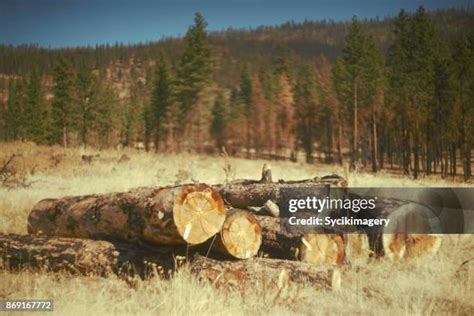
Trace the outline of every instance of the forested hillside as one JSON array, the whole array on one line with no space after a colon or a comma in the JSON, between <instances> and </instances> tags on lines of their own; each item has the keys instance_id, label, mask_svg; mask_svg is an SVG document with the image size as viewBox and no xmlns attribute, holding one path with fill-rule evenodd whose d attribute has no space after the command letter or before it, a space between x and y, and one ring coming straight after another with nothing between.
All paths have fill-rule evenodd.
<instances>
[{"instance_id":1,"label":"forested hillside","mask_svg":"<svg viewBox=\"0 0 474 316\"><path fill-rule=\"evenodd\" d=\"M471 154L474 135L474 11L457 9L429 12L420 7L413 15L401 11L397 17L347 22L321 21L290 22L276 26L264 26L251 30L229 30L208 33L205 18L198 13L184 37L128 46L118 43L92 47L49 49L32 46L0 46L0 73L1 105L0 138L6 140L26 140L38 143L106 147L144 143L147 150L208 152L221 150L223 146L231 153L253 157L261 155L297 160L302 152L308 162L319 159L329 163L348 161L353 168L367 167L374 171L390 167L418 177L420 173L463 174L466 180L471 176Z\"/></svg>"}]
</instances>

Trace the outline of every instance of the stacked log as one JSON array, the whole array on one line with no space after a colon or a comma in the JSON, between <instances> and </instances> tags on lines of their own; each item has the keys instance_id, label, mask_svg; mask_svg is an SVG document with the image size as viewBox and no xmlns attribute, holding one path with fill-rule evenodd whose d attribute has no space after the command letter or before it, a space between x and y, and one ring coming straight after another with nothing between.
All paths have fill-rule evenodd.
<instances>
[{"instance_id":1,"label":"stacked log","mask_svg":"<svg viewBox=\"0 0 474 316\"><path fill-rule=\"evenodd\" d=\"M228 211L221 231L216 242L215 249L220 252L239 259L247 259L256 255L260 248L262 241L262 229L254 216L249 212L237 209L232 209Z\"/></svg>"},{"instance_id":2,"label":"stacked log","mask_svg":"<svg viewBox=\"0 0 474 316\"><path fill-rule=\"evenodd\" d=\"M0 234L0 266L12 270L18 270L26 268L43 269L50 271L65 271L76 274L87 275L91 274L105 276L113 273L127 276L136 274L144 277L154 266L165 275L176 266L173 256L169 253L163 253L155 249L134 244L115 241L114 242L77 238L69 238L32 235ZM146 263L153 263L152 266Z\"/></svg>"},{"instance_id":3,"label":"stacked log","mask_svg":"<svg viewBox=\"0 0 474 316\"><path fill-rule=\"evenodd\" d=\"M438 239L415 234L391 235L361 230L351 234L320 232L292 232L281 228L282 220L278 204L287 189L303 189L301 195L309 189L317 189L333 187L344 188L348 185L344 179L335 175L298 181L272 181L271 170L266 164L263 170L261 180L240 180L224 185L191 184L158 188L146 187L122 193L66 197L58 199L45 199L35 205L28 218L28 236L10 235L0 235L0 257L7 268L14 269L25 267L38 267L46 265L53 271L62 270L103 275L111 273L123 273L145 275L150 263L166 272L177 267L175 256L179 254L189 259L191 272L218 286L231 286L235 284L247 284L261 280L277 284L309 281L323 288L338 288L340 284L340 274L338 267L345 263L354 263L361 259L365 260L373 253L379 254L384 252L391 257L414 257L427 252L433 253L439 246ZM378 218L398 215L406 201L381 199L375 211ZM188 251L206 253L205 257L198 255L192 256ZM405 220L413 217L401 216Z\"/></svg>"},{"instance_id":4,"label":"stacked log","mask_svg":"<svg viewBox=\"0 0 474 316\"><path fill-rule=\"evenodd\" d=\"M51 236L102 239L112 239L128 241L143 241L158 245L174 245L197 244L204 242L220 231L224 222L226 210L220 194L207 185L186 185L174 187L156 188L145 187L122 193L65 197L60 199L45 199L35 205L28 218L28 233L33 234L43 234Z\"/></svg>"},{"instance_id":5,"label":"stacked log","mask_svg":"<svg viewBox=\"0 0 474 316\"><path fill-rule=\"evenodd\" d=\"M316 266L307 263L275 259L256 258L247 260L233 261L222 261L210 259L197 255L191 264L191 272L208 281L217 286L230 287L234 286L239 287L247 285L265 284L270 287L275 287L282 288L287 284L292 282L297 283L303 283L307 282L321 288L336 290L340 288L341 284L341 279L340 270L333 267Z\"/></svg>"},{"instance_id":6,"label":"stacked log","mask_svg":"<svg viewBox=\"0 0 474 316\"><path fill-rule=\"evenodd\" d=\"M311 233L307 233L302 238L302 242L300 248L300 257L302 261L315 264L320 264L341 266L344 262L345 249L343 240L341 236L337 234Z\"/></svg>"}]
</instances>

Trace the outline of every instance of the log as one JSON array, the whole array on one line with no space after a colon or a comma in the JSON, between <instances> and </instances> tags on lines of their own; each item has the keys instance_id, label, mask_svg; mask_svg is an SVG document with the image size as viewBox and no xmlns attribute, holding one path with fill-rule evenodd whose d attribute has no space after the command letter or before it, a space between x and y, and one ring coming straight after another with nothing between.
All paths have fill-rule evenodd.
<instances>
[{"instance_id":1,"label":"log","mask_svg":"<svg viewBox=\"0 0 474 316\"><path fill-rule=\"evenodd\" d=\"M276 203L278 202L281 195L280 193L282 189L313 188L323 188L329 186L333 186L343 188L347 187L347 181L342 177L335 175L329 175L331 176L320 177L316 177L312 179L297 181L290 181L268 182L264 176L261 181L249 180L240 180L234 181L226 185L217 185L213 186L221 195L225 199L226 203L235 208L242 209L248 209L254 207L263 207L267 201L271 200Z\"/></svg>"},{"instance_id":2,"label":"log","mask_svg":"<svg viewBox=\"0 0 474 316\"><path fill-rule=\"evenodd\" d=\"M127 241L143 241L158 245L169 245L198 244L207 240L220 231L224 222L226 209L219 193L204 184L159 188L146 187L133 190L123 193L114 193L95 195L65 197L60 199L46 199L39 202L35 205L28 218L28 232L32 234L43 234L52 236L86 238L97 239L115 239Z\"/></svg>"},{"instance_id":3,"label":"log","mask_svg":"<svg viewBox=\"0 0 474 316\"><path fill-rule=\"evenodd\" d=\"M443 235L427 233L431 231L440 231L440 224L437 215L433 210L425 205L409 201L385 198L377 200L375 210L369 212L369 217L386 218L390 219L389 225L376 233L366 230L368 234L370 249L377 257L385 256L391 260L411 259L419 257L429 256L437 253L440 247Z\"/></svg>"},{"instance_id":4,"label":"log","mask_svg":"<svg viewBox=\"0 0 474 316\"><path fill-rule=\"evenodd\" d=\"M192 273L198 276L200 279L209 281L217 287L230 288L243 288L249 286L263 285L267 288L272 288L276 287L280 289L292 283L297 283L310 284L321 289L331 289L336 290L340 288L341 282L341 272L337 268L331 267L317 267L311 264L301 262L261 258L252 258L248 260L230 261L220 261L204 257L199 255L195 255L190 267Z\"/></svg>"},{"instance_id":5,"label":"log","mask_svg":"<svg viewBox=\"0 0 474 316\"><path fill-rule=\"evenodd\" d=\"M144 277L149 273L153 273L155 268L168 277L170 270L174 269L176 265L172 254L159 252L156 248L152 249L134 244L130 244L116 241L113 242L98 240L27 235L7 234L0 234L0 268L5 268L11 270L18 270L26 268L33 269L45 269L49 271L66 271L74 274L107 276L112 273L130 276L138 275Z\"/></svg>"},{"instance_id":6,"label":"log","mask_svg":"<svg viewBox=\"0 0 474 316\"><path fill-rule=\"evenodd\" d=\"M255 216L262 229L262 243L261 250L264 257L291 260L299 260L310 263L328 265L342 265L344 257L344 245L342 239L339 235L330 233L309 233L291 232L281 228L280 223L281 219L268 216Z\"/></svg>"},{"instance_id":7,"label":"log","mask_svg":"<svg viewBox=\"0 0 474 316\"><path fill-rule=\"evenodd\" d=\"M383 234L382 238L384 254L388 258L393 261L405 259L410 259L427 257L435 255L439 251L443 236L435 234L410 234L400 233L398 234Z\"/></svg>"},{"instance_id":8,"label":"log","mask_svg":"<svg viewBox=\"0 0 474 316\"><path fill-rule=\"evenodd\" d=\"M300 248L300 261L321 265L330 265L341 266L344 262L344 243L341 236L337 234L313 233L307 233L302 238L302 242Z\"/></svg>"},{"instance_id":9,"label":"log","mask_svg":"<svg viewBox=\"0 0 474 316\"><path fill-rule=\"evenodd\" d=\"M262 245L260 249L263 253L263 255L273 258L292 260L297 260L298 256L298 252L301 244L301 234L291 233L283 229L281 229L280 224L281 219L268 216L254 215L262 231Z\"/></svg>"},{"instance_id":10,"label":"log","mask_svg":"<svg viewBox=\"0 0 474 316\"><path fill-rule=\"evenodd\" d=\"M242 210L232 209L227 211L226 218L214 248L221 253L226 254L239 259L247 259L254 256L258 253L262 240L262 230L255 217L249 212Z\"/></svg>"}]
</instances>

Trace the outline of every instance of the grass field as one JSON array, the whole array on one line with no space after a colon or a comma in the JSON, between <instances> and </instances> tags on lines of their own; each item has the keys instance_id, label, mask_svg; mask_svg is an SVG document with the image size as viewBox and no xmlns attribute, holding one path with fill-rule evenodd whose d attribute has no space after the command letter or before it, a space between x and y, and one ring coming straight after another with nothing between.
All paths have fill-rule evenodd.
<instances>
[{"instance_id":1,"label":"grass field","mask_svg":"<svg viewBox=\"0 0 474 316\"><path fill-rule=\"evenodd\" d=\"M463 261L474 257L474 237L468 236L444 236L441 252L433 258L401 263L393 263L383 259L373 261L357 267L344 268L342 290L335 292L318 291L309 284L299 287L289 287L276 299L276 290L263 286L246 288L243 292L224 291L196 281L186 269L181 270L169 281L157 279L138 281L133 288L118 278L82 277L44 272L24 271L20 273L0 271L0 298L17 299L54 299L56 314L111 314L134 313L160 315L241 315L251 313L255 315L280 314L445 314L474 314L474 270L471 265L471 272L456 276L456 272ZM84 150L37 146L32 144L12 143L0 145L0 165L14 153L22 153L20 157L15 158L11 166L17 173L7 186L0 187L0 233L26 233L26 222L28 214L34 204L43 198L69 195L121 191L139 186L152 185L164 185L195 180L208 183L225 182L224 159L220 157L188 155L160 155L141 153L134 151L102 151L100 160L88 164L80 160ZM351 186L461 186L435 177L427 178L416 181L382 173L378 175L346 173L340 166L314 165L286 162L271 162L274 179L299 179L334 173L346 176ZM237 178L259 178L263 160L229 159ZM119 163L118 158L125 153L132 159ZM94 150L86 150L86 154L96 154Z\"/></svg>"}]
</instances>

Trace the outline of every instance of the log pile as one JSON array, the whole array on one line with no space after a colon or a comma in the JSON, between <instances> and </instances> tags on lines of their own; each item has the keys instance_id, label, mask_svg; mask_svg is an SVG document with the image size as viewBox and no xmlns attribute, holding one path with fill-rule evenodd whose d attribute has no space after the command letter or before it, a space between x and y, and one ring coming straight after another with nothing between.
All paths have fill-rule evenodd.
<instances>
[{"instance_id":1,"label":"log pile","mask_svg":"<svg viewBox=\"0 0 474 316\"><path fill-rule=\"evenodd\" d=\"M166 276L180 265L179 261L183 258L189 261L190 270L201 279L208 280L217 286L231 287L237 284L249 284L260 280L280 286L287 283L311 282L321 288L339 289L341 281L340 265L367 258L376 251L369 249L369 241L374 238L380 245L380 237L372 237L362 231L358 234L292 233L281 229L278 200L284 189L338 187L347 187L347 180L335 175L298 181L283 181L273 182L270 168L265 164L261 180L237 180L225 185L191 184L158 188L150 187L138 188L128 192L46 199L37 203L30 213L27 224L29 235L0 235L0 266L10 269L33 268L45 268L53 271L66 270L74 273L106 275L110 273L145 276L152 271L160 271Z\"/></svg>"}]
</instances>

